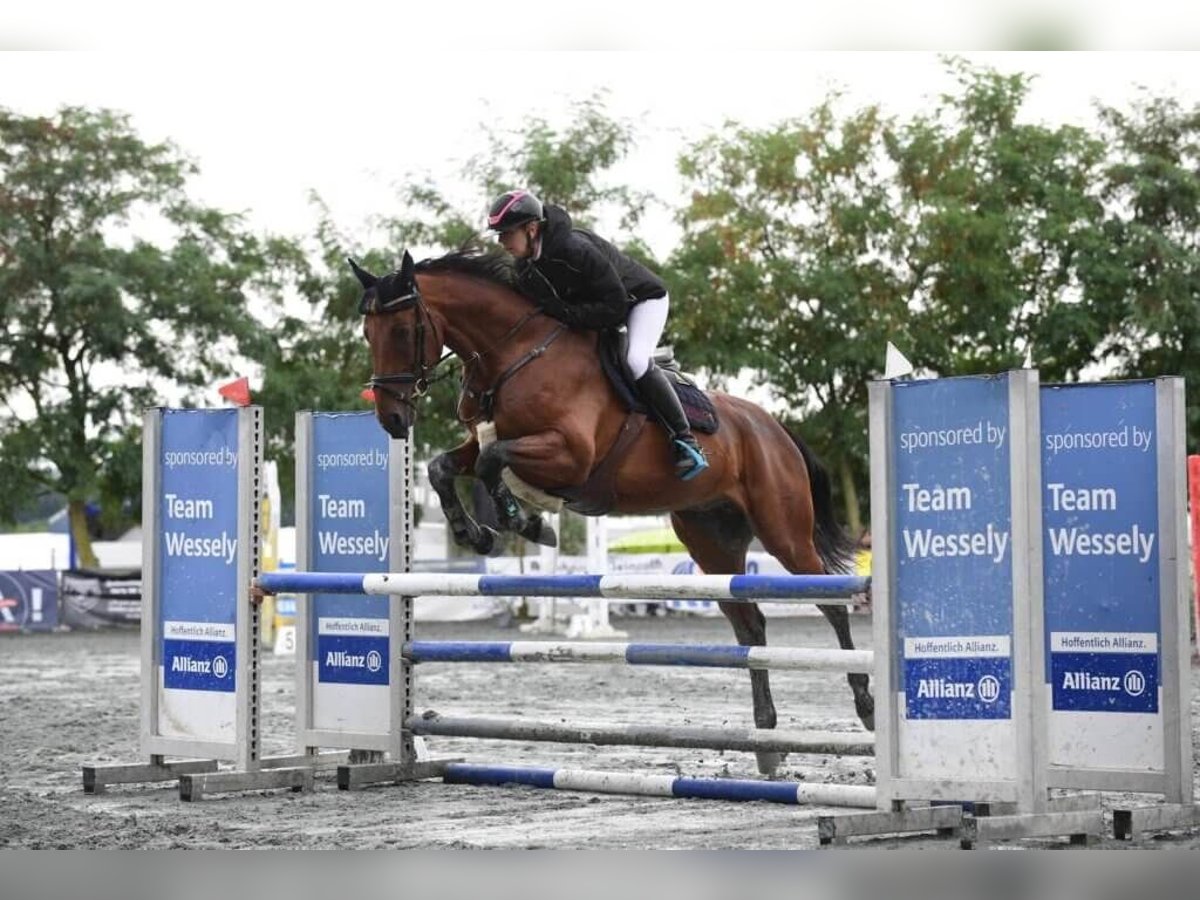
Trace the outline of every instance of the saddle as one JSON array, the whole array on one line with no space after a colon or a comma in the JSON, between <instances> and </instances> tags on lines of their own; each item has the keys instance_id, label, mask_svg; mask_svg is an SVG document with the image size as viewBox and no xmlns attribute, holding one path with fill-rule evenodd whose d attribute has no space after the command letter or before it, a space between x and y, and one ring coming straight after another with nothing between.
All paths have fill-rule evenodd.
<instances>
[{"instance_id":1,"label":"saddle","mask_svg":"<svg viewBox=\"0 0 1200 900\"><path fill-rule=\"evenodd\" d=\"M604 372L628 413L614 444L592 471L584 485L552 491L555 495L564 499L568 508L583 515L603 515L608 513L616 503L615 482L616 472L628 449L640 434L645 424L649 409L641 399L625 362L628 343L628 329L621 327L601 334L598 350ZM716 433L719 426L716 410L711 400L679 367L669 346L655 350L654 363L667 373L693 429L708 434Z\"/></svg>"},{"instance_id":2,"label":"saddle","mask_svg":"<svg viewBox=\"0 0 1200 900\"><path fill-rule=\"evenodd\" d=\"M711 400L679 366L670 346L658 347L653 355L653 362L667 374L683 407L692 429L710 435L718 430L719 422L715 408ZM598 350L604 371L628 412L647 414L649 410L639 396L634 380L625 363L628 346L628 330L623 326L602 333Z\"/></svg>"}]
</instances>

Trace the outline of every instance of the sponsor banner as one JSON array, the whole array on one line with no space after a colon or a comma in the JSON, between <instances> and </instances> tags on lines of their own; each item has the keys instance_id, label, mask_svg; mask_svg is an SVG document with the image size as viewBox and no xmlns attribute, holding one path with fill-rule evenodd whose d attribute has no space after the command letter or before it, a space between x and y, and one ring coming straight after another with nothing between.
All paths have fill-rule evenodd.
<instances>
[{"instance_id":1,"label":"sponsor banner","mask_svg":"<svg viewBox=\"0 0 1200 900\"><path fill-rule=\"evenodd\" d=\"M906 659L971 657L980 658L1007 658L1011 656L1011 639L1009 635L995 635L993 636L974 636L915 638L909 637L904 639L904 655Z\"/></svg>"},{"instance_id":2,"label":"sponsor banner","mask_svg":"<svg viewBox=\"0 0 1200 900\"><path fill-rule=\"evenodd\" d=\"M311 569L326 572L360 572L387 571L390 557L388 439L372 412L355 413L313 413L313 470L307 514L311 523ZM386 684L388 680L388 596L317 594L313 599L312 645L318 651L317 681L348 684Z\"/></svg>"},{"instance_id":3,"label":"sponsor banner","mask_svg":"<svg viewBox=\"0 0 1200 900\"><path fill-rule=\"evenodd\" d=\"M1052 653L1071 652L1134 654L1158 653L1158 636L1153 633L1077 633L1052 632L1050 636L1050 648Z\"/></svg>"},{"instance_id":4,"label":"sponsor banner","mask_svg":"<svg viewBox=\"0 0 1200 900\"><path fill-rule=\"evenodd\" d=\"M1053 710L1069 711L1158 713L1158 654L1102 653L1053 653L1051 661L1051 676L1053 680Z\"/></svg>"},{"instance_id":5,"label":"sponsor banner","mask_svg":"<svg viewBox=\"0 0 1200 900\"><path fill-rule=\"evenodd\" d=\"M906 691L905 696L907 719L1008 719L1011 715L1012 680L1010 659L1006 656L987 657L930 657L905 660L904 667Z\"/></svg>"},{"instance_id":6,"label":"sponsor banner","mask_svg":"<svg viewBox=\"0 0 1200 900\"><path fill-rule=\"evenodd\" d=\"M158 508L160 569L159 602L163 621L236 624L238 519L238 410L167 410L163 416L161 466L162 494Z\"/></svg>"},{"instance_id":7,"label":"sponsor banner","mask_svg":"<svg viewBox=\"0 0 1200 900\"><path fill-rule=\"evenodd\" d=\"M1157 404L1155 383L1145 381L1043 386L1040 397L1041 425L1044 599L1047 635L1047 670L1053 711L1156 712L1158 707L1160 609Z\"/></svg>"},{"instance_id":8,"label":"sponsor banner","mask_svg":"<svg viewBox=\"0 0 1200 900\"><path fill-rule=\"evenodd\" d=\"M390 623L388 619L368 618L340 618L322 618L318 620L318 635L377 637L388 637L390 633Z\"/></svg>"},{"instance_id":9,"label":"sponsor banner","mask_svg":"<svg viewBox=\"0 0 1200 900\"><path fill-rule=\"evenodd\" d=\"M1106 712L1158 712L1158 635L1151 633L1055 633L1050 634L1052 693L1052 709L1059 710Z\"/></svg>"},{"instance_id":10,"label":"sponsor banner","mask_svg":"<svg viewBox=\"0 0 1200 900\"><path fill-rule=\"evenodd\" d=\"M388 637L368 637L322 634L317 641L318 661L318 677L320 682L329 683L387 685L389 680L388 651Z\"/></svg>"},{"instance_id":11,"label":"sponsor banner","mask_svg":"<svg viewBox=\"0 0 1200 900\"><path fill-rule=\"evenodd\" d=\"M208 638L182 640L164 639L163 648L164 687L168 689L219 692L235 692L235 643Z\"/></svg>"},{"instance_id":12,"label":"sponsor banner","mask_svg":"<svg viewBox=\"0 0 1200 900\"><path fill-rule=\"evenodd\" d=\"M0 632L51 630L58 624L58 588L57 573L52 570L23 570L10 572L0 572Z\"/></svg>"},{"instance_id":13,"label":"sponsor banner","mask_svg":"<svg viewBox=\"0 0 1200 900\"><path fill-rule=\"evenodd\" d=\"M236 631L235 626L227 623L186 622L172 621L165 621L163 625L163 634L166 639L194 641L207 641L230 642L235 641Z\"/></svg>"},{"instance_id":14,"label":"sponsor banner","mask_svg":"<svg viewBox=\"0 0 1200 900\"><path fill-rule=\"evenodd\" d=\"M142 592L141 571L136 569L98 571L94 570L76 569L63 572L61 578L61 617L63 624L71 628L137 627L141 620Z\"/></svg>"},{"instance_id":15,"label":"sponsor banner","mask_svg":"<svg viewBox=\"0 0 1200 900\"><path fill-rule=\"evenodd\" d=\"M154 518L157 564L154 633L159 643L162 691L157 710L156 733L167 737L226 742L237 739L237 635L239 524L239 410L162 410L158 466L159 492Z\"/></svg>"},{"instance_id":16,"label":"sponsor banner","mask_svg":"<svg viewBox=\"0 0 1200 900\"><path fill-rule=\"evenodd\" d=\"M905 656L900 675L909 719L1011 719L1012 666L1012 510L1010 462L1009 377L1005 376L896 383L893 390L895 491L891 501L896 529L891 553L896 562L897 648Z\"/></svg>"}]
</instances>

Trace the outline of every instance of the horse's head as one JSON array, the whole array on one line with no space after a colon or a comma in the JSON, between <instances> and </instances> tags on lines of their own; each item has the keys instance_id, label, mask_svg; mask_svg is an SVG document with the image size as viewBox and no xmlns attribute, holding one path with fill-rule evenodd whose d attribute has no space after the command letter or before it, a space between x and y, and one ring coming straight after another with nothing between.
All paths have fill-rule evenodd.
<instances>
[{"instance_id":1,"label":"horse's head","mask_svg":"<svg viewBox=\"0 0 1200 900\"><path fill-rule=\"evenodd\" d=\"M415 418L414 399L424 393L428 385L427 380L439 358L441 338L418 289L413 258L405 251L400 270L378 278L362 269L351 259L349 263L364 289L359 308L364 317L363 331L371 353L373 374L369 384L374 393L377 418L384 429L394 438L406 438Z\"/></svg>"}]
</instances>

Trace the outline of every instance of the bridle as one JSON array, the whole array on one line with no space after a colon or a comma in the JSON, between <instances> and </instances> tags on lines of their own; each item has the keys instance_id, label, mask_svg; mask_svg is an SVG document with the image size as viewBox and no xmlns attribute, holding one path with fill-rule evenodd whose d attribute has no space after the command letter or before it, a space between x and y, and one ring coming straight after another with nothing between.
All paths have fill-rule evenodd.
<instances>
[{"instance_id":1,"label":"bridle","mask_svg":"<svg viewBox=\"0 0 1200 900\"><path fill-rule=\"evenodd\" d=\"M417 310L417 322L414 331L414 350L413 357L417 362L416 371L385 374L374 374L365 385L373 390L380 390L411 409L416 410L413 401L426 393L432 381L429 376L454 352L448 351L432 365L426 365L424 357L426 321L441 347L442 343L435 323L415 284L409 293L380 303L376 290L365 291L358 310L363 316L401 312L415 306ZM413 384L412 392L407 397L392 386Z\"/></svg>"},{"instance_id":2,"label":"bridle","mask_svg":"<svg viewBox=\"0 0 1200 900\"><path fill-rule=\"evenodd\" d=\"M416 371L373 375L365 385L373 390L380 390L415 412L415 400L423 396L431 384L447 376L448 371L432 379L428 376L455 352L449 349L432 365L427 365L424 360L426 321L440 346L444 345L435 322L414 281L411 292L380 302L377 290L365 290L358 310L364 316L400 312L416 307L417 321L414 331L414 358L417 362ZM527 353L503 372L488 391L471 390L469 383L473 367L479 364L491 351L504 344L534 318L545 314L543 310L536 307L522 318L491 347L463 361L462 386L457 412L460 420L467 421L462 414L463 401L469 397L479 404L483 417L490 418L494 412L495 400L500 388L521 369L543 355L549 347L568 327L559 322L542 343ZM394 387L412 384L414 388L407 397Z\"/></svg>"}]
</instances>

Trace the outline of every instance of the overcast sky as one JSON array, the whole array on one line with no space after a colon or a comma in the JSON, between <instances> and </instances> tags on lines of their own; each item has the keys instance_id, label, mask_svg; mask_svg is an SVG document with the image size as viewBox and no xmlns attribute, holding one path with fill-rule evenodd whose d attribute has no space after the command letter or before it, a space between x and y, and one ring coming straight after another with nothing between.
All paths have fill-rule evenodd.
<instances>
[{"instance_id":1,"label":"overcast sky","mask_svg":"<svg viewBox=\"0 0 1200 900\"><path fill-rule=\"evenodd\" d=\"M605 88L609 114L635 122L639 148L616 174L623 182L673 199L680 186L674 162L681 149L728 119L759 126L806 113L832 89L845 91L849 107L878 102L889 112L905 116L931 107L936 95L956 88L935 51L619 52L449 51L437 54L408 49L409 40L368 30L373 36L362 53L339 49L321 58L306 50L222 54L186 45L172 52L116 51L0 54L0 103L23 114L50 114L62 103L111 108L130 113L135 128L148 140L171 139L202 168L192 195L228 211L245 211L258 226L286 233L306 232L314 217L306 196L313 189L328 202L340 227L353 234L371 214L390 211L395 185L414 174L428 174L447 187L453 186L463 160L486 147L479 123L512 127L533 114L562 125L572 103ZM1196 105L1200 100L1200 52L1091 52L1087 53L963 53L974 61L1038 76L1027 106L1028 119L1091 124L1094 99L1121 106L1134 97L1138 84ZM643 236L657 253L668 253L674 233L664 211L648 219ZM477 198L481 220L487 198Z\"/></svg>"}]
</instances>

